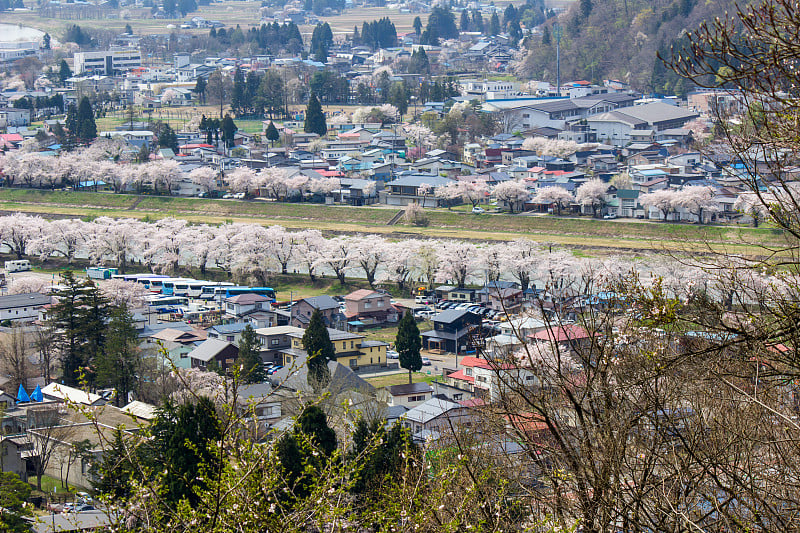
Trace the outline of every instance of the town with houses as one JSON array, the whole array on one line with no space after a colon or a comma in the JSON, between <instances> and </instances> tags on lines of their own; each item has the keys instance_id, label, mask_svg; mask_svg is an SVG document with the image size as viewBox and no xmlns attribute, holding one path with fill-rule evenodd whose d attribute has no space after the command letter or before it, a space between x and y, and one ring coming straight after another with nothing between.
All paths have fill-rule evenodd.
<instances>
[{"instance_id":1,"label":"town with houses","mask_svg":"<svg viewBox=\"0 0 800 533\"><path fill-rule=\"evenodd\" d=\"M431 38L432 27L397 34L387 47L346 35L323 36L331 8L307 9L298 1L283 6L262 7L254 28L314 27L316 43L305 33L297 50L235 58L184 52L153 54L169 35L181 42L197 30L225 35L225 24L190 14L175 20L156 12L171 34L117 34L104 49L86 46L68 55L39 40L0 42L0 62L8 74L0 80L0 174L3 189L116 196L191 198L245 206L312 205L381 210L390 214L387 229L426 228L428 212L455 212L464 217L514 217L618 223L756 226L767 217L739 175L750 170L714 140L715 116L738 116L746 109L736 89L694 89L680 96L638 92L620 79L537 81L513 75L524 38L539 34L507 20L493 31L473 30L474 14L502 22L508 15L492 3L454 12L455 36ZM226 223L203 225L106 217L83 219L9 213L0 219L0 240L6 261L0 303L0 381L2 469L41 489L42 477L58 483L47 505L54 525L32 524L34 531L77 531L105 527L111 518L92 498L108 443L118 430L127 438L157 418L168 374L202 386L239 374L241 351L258 355L258 379L239 382L234 403L254 429L253 438L265 442L292 428L303 398L314 393L306 332L321 320L333 353L326 364L331 404L376 405L387 427L398 422L421 448L447 441L454 427L479 428L479 411L502 400L509 382L539 381L529 362L514 359L526 345L557 345L578 369L581 350L597 340L580 318L588 310L620 307L620 295L565 280L574 259L551 259L551 266L519 266L526 253L521 242L493 244L414 240L408 248L390 238ZM91 384L67 375L62 317L65 295L79 287L96 286L114 305L123 303L133 329L131 349L147 365L150 378L123 386ZM271 287L270 276L280 274L314 282L317 275L341 283L310 297ZM405 361L399 345L405 316L416 324L419 360ZM54 16L69 9L101 13L106 4L48 2L42 9ZM409 1L398 12L428 15L431 6ZM10 75L21 61L37 67L36 77ZM50 262L57 260L74 271L74 278L61 278ZM544 421L535 418L526 428L545 434ZM674 280L697 275L671 266ZM86 516L69 521L59 513Z\"/></svg>"}]
</instances>

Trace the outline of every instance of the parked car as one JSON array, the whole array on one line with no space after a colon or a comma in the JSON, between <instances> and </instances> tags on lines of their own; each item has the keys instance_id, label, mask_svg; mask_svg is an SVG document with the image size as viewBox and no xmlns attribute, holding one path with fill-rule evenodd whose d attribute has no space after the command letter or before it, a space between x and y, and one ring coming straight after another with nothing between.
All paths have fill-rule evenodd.
<instances>
[{"instance_id":1,"label":"parked car","mask_svg":"<svg viewBox=\"0 0 800 533\"><path fill-rule=\"evenodd\" d=\"M230 193L227 193L222 196L223 199L233 199L234 197L234 195Z\"/></svg>"},{"instance_id":2,"label":"parked car","mask_svg":"<svg viewBox=\"0 0 800 533\"><path fill-rule=\"evenodd\" d=\"M245 197L245 193L243 192L238 192L240 193L235 193L233 196L233 198L238 199L244 199Z\"/></svg>"},{"instance_id":3,"label":"parked car","mask_svg":"<svg viewBox=\"0 0 800 533\"><path fill-rule=\"evenodd\" d=\"M605 214L603 218L608 220L611 219L616 219L617 217L617 215L615 214L607 214L606 216Z\"/></svg>"},{"instance_id":4,"label":"parked car","mask_svg":"<svg viewBox=\"0 0 800 533\"><path fill-rule=\"evenodd\" d=\"M432 363L428 357L422 357L422 365L425 366L431 366Z\"/></svg>"},{"instance_id":5,"label":"parked car","mask_svg":"<svg viewBox=\"0 0 800 533\"><path fill-rule=\"evenodd\" d=\"M397 351L393 350L387 350L387 358L390 359L399 359L399 354Z\"/></svg>"},{"instance_id":6,"label":"parked car","mask_svg":"<svg viewBox=\"0 0 800 533\"><path fill-rule=\"evenodd\" d=\"M478 206L476 206L472 208L472 213L475 214L481 214L485 213L485 210L482 208Z\"/></svg>"}]
</instances>

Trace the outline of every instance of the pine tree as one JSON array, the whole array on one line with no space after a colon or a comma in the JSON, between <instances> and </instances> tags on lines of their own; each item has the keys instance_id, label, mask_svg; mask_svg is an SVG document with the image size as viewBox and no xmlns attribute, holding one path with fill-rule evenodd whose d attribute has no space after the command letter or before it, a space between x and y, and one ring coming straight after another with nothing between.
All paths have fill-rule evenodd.
<instances>
[{"instance_id":1,"label":"pine tree","mask_svg":"<svg viewBox=\"0 0 800 533\"><path fill-rule=\"evenodd\" d=\"M246 106L245 103L245 96L246 88L244 74L241 69L237 67L234 73L233 82L233 87L231 105L232 108L235 113L242 113Z\"/></svg>"},{"instance_id":2,"label":"pine tree","mask_svg":"<svg viewBox=\"0 0 800 533\"><path fill-rule=\"evenodd\" d=\"M115 403L119 408L128 403L128 394L134 390L141 368L141 361L137 344L137 333L133 325L133 318L125 305L112 308L103 352L99 356L95 364L97 374L96 379L97 386L116 389Z\"/></svg>"},{"instance_id":3,"label":"pine tree","mask_svg":"<svg viewBox=\"0 0 800 533\"><path fill-rule=\"evenodd\" d=\"M297 421L300 429L325 456L329 457L337 447L337 439L335 431L328 426L326 413L317 405L310 405L304 409Z\"/></svg>"},{"instance_id":4,"label":"pine tree","mask_svg":"<svg viewBox=\"0 0 800 533\"><path fill-rule=\"evenodd\" d=\"M273 143L279 140L280 136L278 131L273 122L271 120L265 132L266 139Z\"/></svg>"},{"instance_id":5,"label":"pine tree","mask_svg":"<svg viewBox=\"0 0 800 533\"><path fill-rule=\"evenodd\" d=\"M116 427L113 431L113 439L109 447L102 456L102 460L97 469L99 480L95 487L100 493L115 499L130 495L131 485L131 480L134 474L134 467L131 455L134 451L128 449L123 438L123 431Z\"/></svg>"},{"instance_id":6,"label":"pine tree","mask_svg":"<svg viewBox=\"0 0 800 533\"><path fill-rule=\"evenodd\" d=\"M94 112L88 98L84 96L80 102L77 111L77 137L83 142L87 143L95 139L97 135L97 130L94 116Z\"/></svg>"},{"instance_id":7,"label":"pine tree","mask_svg":"<svg viewBox=\"0 0 800 533\"><path fill-rule=\"evenodd\" d=\"M421 339L418 327L411 312L407 311L400 321L398 327L398 331L395 342L395 349L398 350L400 366L409 371L409 383L412 383L412 372L419 371L422 367L422 360L420 355L420 351L422 346Z\"/></svg>"},{"instance_id":8,"label":"pine tree","mask_svg":"<svg viewBox=\"0 0 800 533\"><path fill-rule=\"evenodd\" d=\"M328 361L335 361L335 349L321 315L318 309L313 312L302 339L303 346L308 355L307 364L307 381L316 391L324 389L330 381L330 373L327 365Z\"/></svg>"},{"instance_id":9,"label":"pine tree","mask_svg":"<svg viewBox=\"0 0 800 533\"><path fill-rule=\"evenodd\" d=\"M237 362L237 366L240 367L240 377L242 382L247 383L262 383L266 378L266 374L264 371L263 362L260 356L260 342L253 327L248 324L242 332L239 344L239 353Z\"/></svg>"},{"instance_id":10,"label":"pine tree","mask_svg":"<svg viewBox=\"0 0 800 533\"><path fill-rule=\"evenodd\" d=\"M493 36L498 35L501 31L499 18L496 11L492 15L488 28L488 33Z\"/></svg>"},{"instance_id":11,"label":"pine tree","mask_svg":"<svg viewBox=\"0 0 800 533\"><path fill-rule=\"evenodd\" d=\"M310 96L305 115L304 132L309 133L316 133L322 137L327 133L327 127L325 117L320 103L313 91Z\"/></svg>"},{"instance_id":12,"label":"pine tree","mask_svg":"<svg viewBox=\"0 0 800 533\"><path fill-rule=\"evenodd\" d=\"M72 77L72 71L67 64L66 60L62 59L61 64L58 69L58 77L59 81L63 84L67 79Z\"/></svg>"},{"instance_id":13,"label":"pine tree","mask_svg":"<svg viewBox=\"0 0 800 533\"><path fill-rule=\"evenodd\" d=\"M205 79L201 76L197 78L196 84L193 90L198 96L198 97L204 104L205 100L206 85L207 84Z\"/></svg>"},{"instance_id":14,"label":"pine tree","mask_svg":"<svg viewBox=\"0 0 800 533\"><path fill-rule=\"evenodd\" d=\"M416 16L413 22L413 28L415 32L418 36L421 34L422 30L422 24L421 20L419 16Z\"/></svg>"},{"instance_id":15,"label":"pine tree","mask_svg":"<svg viewBox=\"0 0 800 533\"><path fill-rule=\"evenodd\" d=\"M61 275L61 288L53 293L57 300L49 312L49 325L62 334L57 337L56 347L61 354L64 384L71 386L79 385L82 373L94 362L94 357L103 349L105 330L105 320L107 316L107 302L92 281L76 279L70 270Z\"/></svg>"},{"instance_id":16,"label":"pine tree","mask_svg":"<svg viewBox=\"0 0 800 533\"><path fill-rule=\"evenodd\" d=\"M579 8L580 10L581 16L585 19L589 17L592 11L593 7L592 0L580 0Z\"/></svg>"},{"instance_id":17,"label":"pine tree","mask_svg":"<svg viewBox=\"0 0 800 533\"><path fill-rule=\"evenodd\" d=\"M221 123L222 137L226 147L231 149L234 145L234 140L235 134L238 129L230 115L226 114Z\"/></svg>"}]
</instances>

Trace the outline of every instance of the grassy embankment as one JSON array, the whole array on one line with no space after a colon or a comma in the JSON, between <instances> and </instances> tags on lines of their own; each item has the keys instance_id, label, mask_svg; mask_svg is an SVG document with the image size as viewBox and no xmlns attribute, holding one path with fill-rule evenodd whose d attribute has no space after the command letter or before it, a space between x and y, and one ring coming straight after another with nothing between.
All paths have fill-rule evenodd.
<instances>
[{"instance_id":1,"label":"grassy embankment","mask_svg":"<svg viewBox=\"0 0 800 533\"><path fill-rule=\"evenodd\" d=\"M722 251L756 255L761 254L761 245L779 244L782 238L778 230L766 227L714 226L641 222L615 220L609 221L586 218L560 218L549 216L523 216L503 214L473 215L469 213L442 209L426 210L430 223L426 228L402 224L386 225L398 209L374 207L357 207L228 200L216 200L58 191L37 191L21 189L2 189L0 193L0 210L68 216L106 216L155 219L171 216L197 222L219 223L227 221L279 224L292 229L318 228L324 231L348 233L366 232L384 234L394 238L415 237L456 238L480 240L512 240L523 236L543 243L598 250L669 251Z\"/></svg>"}]
</instances>

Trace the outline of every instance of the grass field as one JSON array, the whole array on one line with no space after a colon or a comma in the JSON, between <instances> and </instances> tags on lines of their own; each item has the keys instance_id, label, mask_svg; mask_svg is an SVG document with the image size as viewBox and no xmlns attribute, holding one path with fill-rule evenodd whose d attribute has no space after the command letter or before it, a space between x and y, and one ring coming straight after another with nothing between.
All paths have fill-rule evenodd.
<instances>
[{"instance_id":1,"label":"grass field","mask_svg":"<svg viewBox=\"0 0 800 533\"><path fill-rule=\"evenodd\" d=\"M402 373L396 373L383 376L366 378L366 381L373 385L375 388L390 387L388 386L407 384L408 382L408 375L406 371ZM436 376L421 372L414 372L412 375L412 382L415 383L424 382L429 383L433 381Z\"/></svg>"},{"instance_id":2,"label":"grass field","mask_svg":"<svg viewBox=\"0 0 800 533\"><path fill-rule=\"evenodd\" d=\"M146 196L133 208L139 197L132 195L59 191L38 191L22 189L2 189L0 193L0 210L39 213L48 215L133 217L155 219L171 216L197 222L219 223L229 221L278 224L295 229L315 228L331 232L354 233L362 232L384 234L394 238L418 237L457 238L480 240L509 240L526 237L539 242L600 249L659 250L723 250L734 253L761 254L760 245L779 244L783 235L777 230L764 227L756 229L747 227L652 223L615 220L609 221L586 218L560 218L549 216L525 216L502 214L473 215L466 212L426 209L430 222L426 228L399 224L387 227L387 222L398 212L396 208L332 206L313 204L299 204Z\"/></svg>"}]
</instances>

